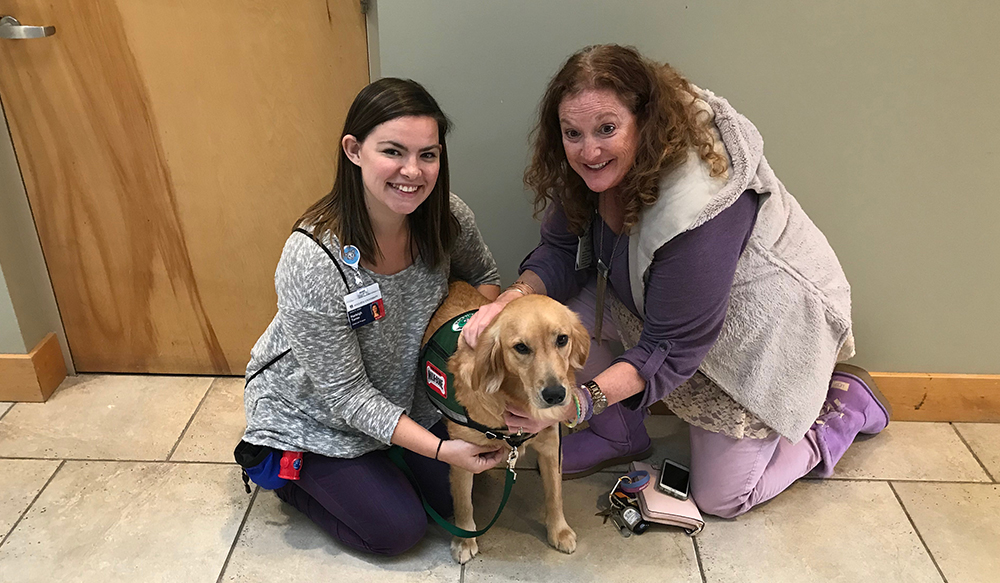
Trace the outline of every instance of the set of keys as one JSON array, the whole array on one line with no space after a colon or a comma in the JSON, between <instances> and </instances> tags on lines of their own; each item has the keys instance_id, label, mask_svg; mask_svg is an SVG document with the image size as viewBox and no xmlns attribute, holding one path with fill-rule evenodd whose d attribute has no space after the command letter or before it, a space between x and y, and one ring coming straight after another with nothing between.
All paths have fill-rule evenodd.
<instances>
[{"instance_id":1,"label":"set of keys","mask_svg":"<svg viewBox=\"0 0 1000 583\"><path fill-rule=\"evenodd\" d=\"M647 486L650 478L648 473L644 471L636 471L620 477L608 495L608 507L598 512L596 516L603 516L605 525L609 517L623 537L628 538L633 534L640 535L648 530L649 524L642 516L638 506L637 498L638 492Z\"/></svg>"}]
</instances>

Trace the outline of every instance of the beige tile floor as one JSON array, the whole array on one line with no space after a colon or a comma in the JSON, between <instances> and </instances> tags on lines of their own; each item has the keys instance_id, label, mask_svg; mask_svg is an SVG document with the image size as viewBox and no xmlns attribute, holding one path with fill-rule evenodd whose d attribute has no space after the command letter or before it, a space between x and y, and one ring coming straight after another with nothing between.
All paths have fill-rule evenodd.
<instances>
[{"instance_id":1,"label":"beige tile floor","mask_svg":"<svg viewBox=\"0 0 1000 583\"><path fill-rule=\"evenodd\" d=\"M420 545L398 558L376 558L345 549L268 491L244 492L231 452L243 429L241 379L87 375L69 378L46 404L0 404L0 578L1 582L48 581L266 582L273 581L483 582L488 581L618 581L720 583L826 581L849 582L1000 582L1000 458L1000 424L893 423L884 434L857 442L843 459L834 480L804 479L774 500L735 520L711 519L696 539L664 527L625 540L594 516L596 499L610 487L614 470L564 484L566 515L579 536L578 552L566 556L546 546L539 497L522 494L537 489L540 479L527 458L507 510L490 533L480 539L480 555L463 567L451 562L446 533L434 525ZM685 425L673 417L653 417L647 422L658 456L686 460L688 447ZM496 502L502 490L501 471L477 477L476 499Z\"/></svg>"}]
</instances>

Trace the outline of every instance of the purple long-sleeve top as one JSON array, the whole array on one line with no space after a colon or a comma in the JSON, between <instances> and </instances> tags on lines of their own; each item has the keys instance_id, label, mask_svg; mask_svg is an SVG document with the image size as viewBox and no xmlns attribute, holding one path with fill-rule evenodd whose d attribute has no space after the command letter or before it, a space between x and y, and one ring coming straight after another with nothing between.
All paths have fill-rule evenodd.
<instances>
[{"instance_id":1,"label":"purple long-sleeve top","mask_svg":"<svg viewBox=\"0 0 1000 583\"><path fill-rule=\"evenodd\" d=\"M632 408L645 407L662 399L693 375L720 334L725 317L737 262L748 241L756 219L758 195L748 189L731 206L700 226L675 237L654 252L644 297L645 317L639 343L614 361L630 363L646 382L646 390L622 402ZM561 204L556 201L547 213L541 229L541 242L521 264L520 271L531 270L540 277L549 296L564 302L576 295L596 271L594 266L584 270L574 269L578 238L569 231ZM593 227L594 265L598 256L609 266L608 288L634 314L639 316L631 293L628 254L628 235L622 234L616 244L616 235L604 221L595 216Z\"/></svg>"}]
</instances>

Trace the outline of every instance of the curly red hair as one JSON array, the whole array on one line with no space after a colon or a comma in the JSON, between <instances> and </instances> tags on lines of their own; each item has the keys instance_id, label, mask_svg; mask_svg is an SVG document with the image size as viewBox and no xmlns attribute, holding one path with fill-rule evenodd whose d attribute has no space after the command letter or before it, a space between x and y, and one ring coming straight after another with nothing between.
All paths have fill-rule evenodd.
<instances>
[{"instance_id":1,"label":"curly red hair","mask_svg":"<svg viewBox=\"0 0 1000 583\"><path fill-rule=\"evenodd\" d=\"M683 163L691 148L710 166L712 176L721 176L728 166L725 157L715 150L712 126L708 122L708 113L697 108L693 101L699 96L692 85L667 63L660 64L645 58L635 48L611 44L589 46L572 55L550 82L540 104L538 122L533 132L533 156L524 176L524 184L535 192L534 206L536 217L553 200L562 202L571 232L581 235L592 218L596 205L596 198L579 175L569 166L563 146L558 109L563 101L587 89L612 89L635 117L639 135L634 164L620 183L620 199L623 205L625 230L637 223L641 209L657 201L659 180L663 174Z\"/></svg>"}]
</instances>

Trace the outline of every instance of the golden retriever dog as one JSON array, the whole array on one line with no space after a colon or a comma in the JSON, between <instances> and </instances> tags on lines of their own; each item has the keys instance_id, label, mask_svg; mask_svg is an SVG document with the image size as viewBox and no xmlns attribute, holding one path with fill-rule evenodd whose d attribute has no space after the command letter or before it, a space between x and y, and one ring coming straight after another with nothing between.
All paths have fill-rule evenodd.
<instances>
[{"instance_id":1,"label":"golden retriever dog","mask_svg":"<svg viewBox=\"0 0 1000 583\"><path fill-rule=\"evenodd\" d=\"M474 350L462 340L447 364L454 379L456 401L465 407L470 418L491 428L505 428L503 414L508 403L537 419L564 420L575 406L572 396L576 372L583 367L589 353L590 337L574 312L545 295L529 295L510 302L482 332ZM573 553L576 547L576 534L564 520L558 423L540 432L526 443L537 451L545 499L545 520L548 542L562 552ZM490 302L464 281L451 284L448 297L432 318L424 338L424 344L443 323L460 314ZM468 530L476 530L472 502L473 474L452 465L450 475L456 526ZM501 440L490 440L478 431L452 422L446 418L449 436L480 445L502 445L508 453L511 447ZM454 537L451 544L452 557L463 565L479 552L476 538Z\"/></svg>"}]
</instances>

